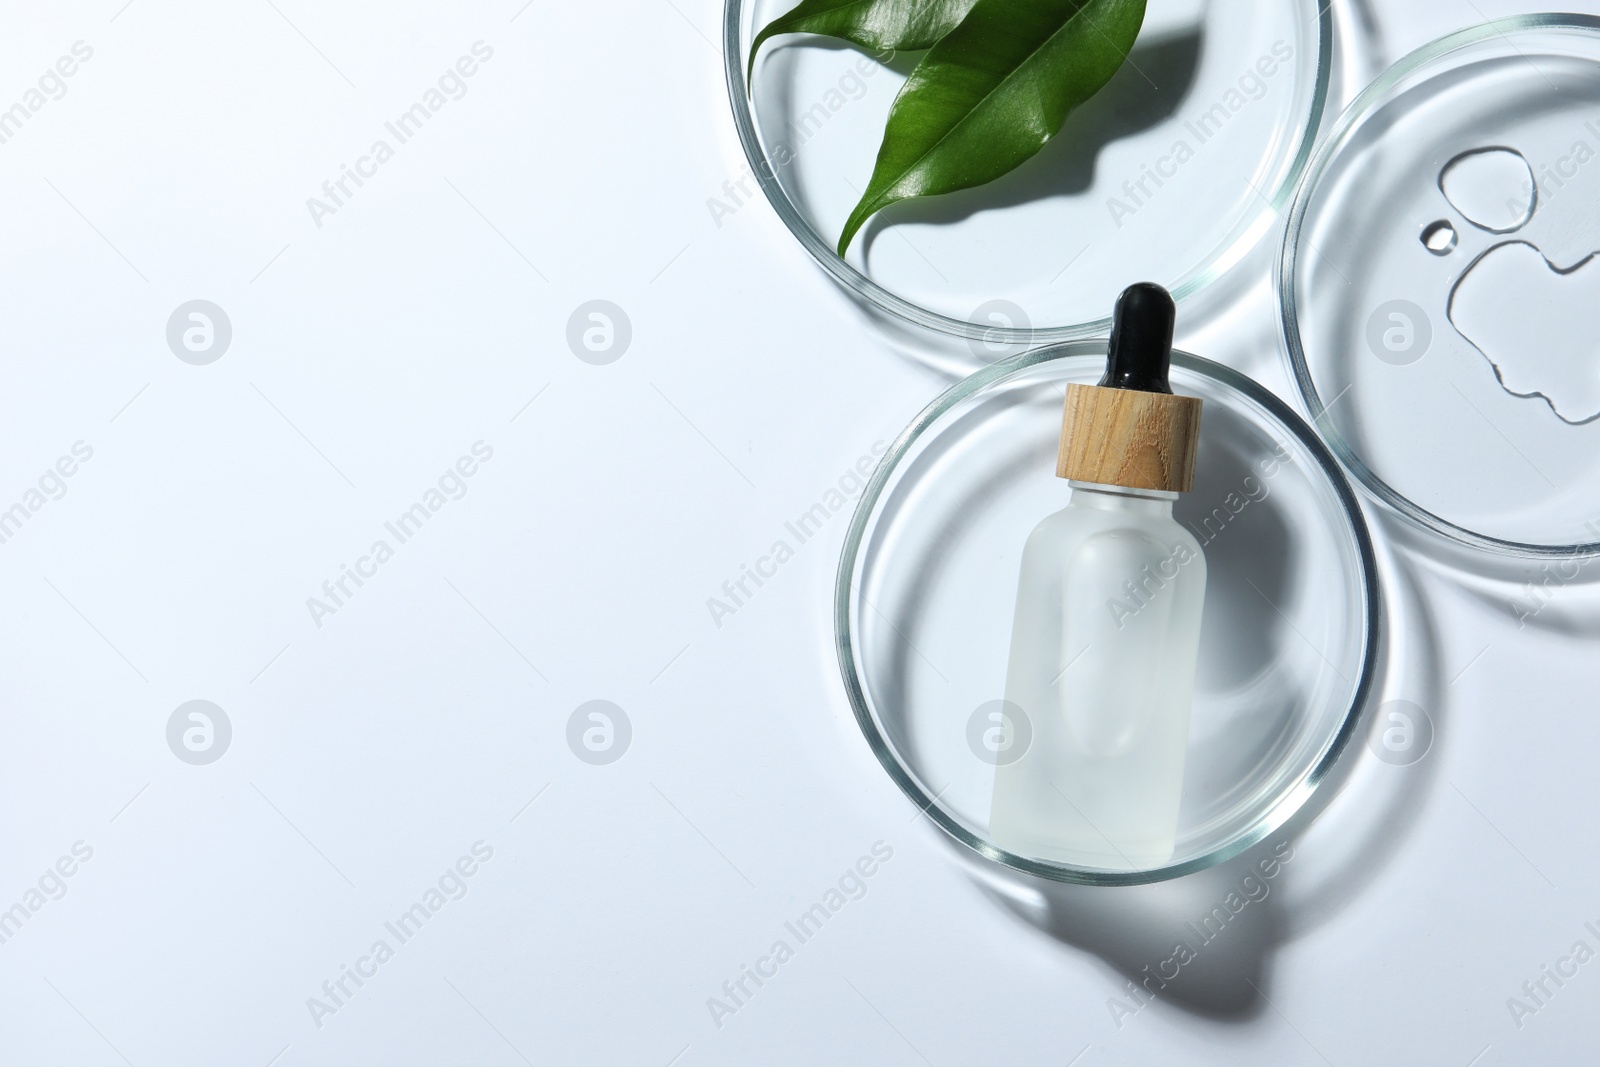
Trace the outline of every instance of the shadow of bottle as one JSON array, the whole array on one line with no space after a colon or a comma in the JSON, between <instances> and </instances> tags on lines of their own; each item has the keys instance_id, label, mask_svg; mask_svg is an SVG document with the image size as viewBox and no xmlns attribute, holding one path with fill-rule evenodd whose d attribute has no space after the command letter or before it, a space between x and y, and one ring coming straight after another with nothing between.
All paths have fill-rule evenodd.
<instances>
[{"instance_id":1,"label":"shadow of bottle","mask_svg":"<svg viewBox=\"0 0 1600 1067\"><path fill-rule=\"evenodd\" d=\"M1107 990L1106 1011L1119 1029L1132 1017L1158 1002L1191 1015L1243 1025L1267 1012L1272 998L1273 959L1281 945L1330 920L1372 882L1406 846L1442 763L1437 754L1445 734L1437 630L1404 559L1380 546L1386 623L1379 645L1378 671L1368 704L1324 783L1294 815L1243 852L1207 869L1168 881L1112 888L1058 882L1003 867L949 842L973 880L992 900L1049 937L1099 958L1116 978ZM1376 757L1369 738L1384 725L1370 714L1395 698L1433 709L1430 745L1413 760L1399 764Z\"/></svg>"}]
</instances>

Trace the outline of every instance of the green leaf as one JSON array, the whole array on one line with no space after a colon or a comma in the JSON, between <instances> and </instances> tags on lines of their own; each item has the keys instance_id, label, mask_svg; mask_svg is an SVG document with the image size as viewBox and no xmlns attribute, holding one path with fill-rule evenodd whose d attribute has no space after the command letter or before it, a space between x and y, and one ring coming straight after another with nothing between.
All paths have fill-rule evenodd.
<instances>
[{"instance_id":1,"label":"green leaf","mask_svg":"<svg viewBox=\"0 0 1600 1067\"><path fill-rule=\"evenodd\" d=\"M1121 67L1138 34L1144 18L1145 0L977 0L966 18L925 53L892 105L872 178L845 224L837 248L842 257L856 233L871 215L899 201L975 187L996 179L1032 157L1060 130L1069 112L1099 91Z\"/></svg>"},{"instance_id":2,"label":"green leaf","mask_svg":"<svg viewBox=\"0 0 1600 1067\"><path fill-rule=\"evenodd\" d=\"M776 35L801 32L840 38L879 52L890 50L920 50L928 48L959 24L973 6L975 0L802 0L797 6L762 29L752 43L747 76L748 81L759 49L766 40Z\"/></svg>"}]
</instances>

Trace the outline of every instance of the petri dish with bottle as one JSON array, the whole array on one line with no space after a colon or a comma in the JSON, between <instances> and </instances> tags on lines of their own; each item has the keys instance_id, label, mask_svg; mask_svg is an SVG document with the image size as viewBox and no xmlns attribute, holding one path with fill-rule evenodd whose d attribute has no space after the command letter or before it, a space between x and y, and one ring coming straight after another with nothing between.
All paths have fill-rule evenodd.
<instances>
[{"instance_id":1,"label":"petri dish with bottle","mask_svg":"<svg viewBox=\"0 0 1600 1067\"><path fill-rule=\"evenodd\" d=\"M885 769L918 808L956 840L1002 865L1055 880L1098 885L1139 884L1191 873L1234 856L1282 825L1318 791L1358 728L1374 682L1380 642L1381 601L1373 549L1357 499L1333 457L1306 422L1259 384L1222 365L1175 351L1170 375L1173 391L1203 399L1205 411L1193 487L1173 505L1173 514L1203 546L1207 569L1199 653L1175 845L1159 863L1092 865L1000 846L990 832L996 776L1027 742L1028 728L1005 699L1007 664L1024 542L1040 520L1063 507L1073 489L1054 476L1066 385L1097 383L1105 367L1105 341L1050 345L993 365L959 382L922 412L890 447L864 492L847 533L835 593L835 636L844 684L859 726Z\"/></svg>"}]
</instances>

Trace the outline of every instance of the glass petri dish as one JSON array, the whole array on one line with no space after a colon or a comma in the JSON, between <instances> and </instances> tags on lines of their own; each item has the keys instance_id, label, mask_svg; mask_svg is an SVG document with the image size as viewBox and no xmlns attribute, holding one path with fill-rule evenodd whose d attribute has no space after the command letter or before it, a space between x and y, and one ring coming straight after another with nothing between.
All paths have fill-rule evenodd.
<instances>
[{"instance_id":1,"label":"glass petri dish","mask_svg":"<svg viewBox=\"0 0 1600 1067\"><path fill-rule=\"evenodd\" d=\"M1218 364L1176 352L1171 376L1175 390L1206 400L1196 485L1174 508L1205 548L1208 572L1202 642L1176 851L1166 865L1148 870L1104 870L1007 852L986 837L996 758L981 739L986 710L1002 698L1023 542L1040 519L1065 505L1071 488L1053 475L1065 383L1095 383L1104 369L1105 341L1068 343L1021 354L962 380L921 413L888 450L858 504L841 558L835 596L836 643L845 686L859 725L883 766L913 802L957 841L1008 867L1062 881L1102 885L1138 884L1188 874L1230 858L1280 826L1315 793L1356 730L1373 683L1381 612L1373 550L1357 501L1331 455L1301 418L1255 382Z\"/></svg>"},{"instance_id":2,"label":"glass petri dish","mask_svg":"<svg viewBox=\"0 0 1600 1067\"><path fill-rule=\"evenodd\" d=\"M834 251L841 227L872 172L887 115L918 54L883 58L821 37L784 35L763 45L747 88L749 44L760 28L793 6L793 0L727 0L723 44L729 93L750 172L730 182L710 206L718 220L746 204L758 184L797 239L836 280L877 307L925 328L1000 345L1104 336L1110 331L1106 313L1123 287L1136 280L1160 281L1181 301L1204 288L1250 251L1287 205L1321 122L1331 71L1332 17L1312 0L1263 5L1245 0L1150 0L1140 41L1111 83L1075 113L1039 155L986 187L894 206L868 223L842 260Z\"/></svg>"},{"instance_id":3,"label":"glass petri dish","mask_svg":"<svg viewBox=\"0 0 1600 1067\"><path fill-rule=\"evenodd\" d=\"M1416 525L1471 551L1532 560L1600 554L1600 370L1593 348L1600 297L1600 112L1600 19L1564 14L1517 16L1451 34L1405 57L1365 90L1338 120L1311 164L1291 210L1277 269L1281 319L1290 371L1315 425L1333 452L1373 496Z\"/></svg>"}]
</instances>

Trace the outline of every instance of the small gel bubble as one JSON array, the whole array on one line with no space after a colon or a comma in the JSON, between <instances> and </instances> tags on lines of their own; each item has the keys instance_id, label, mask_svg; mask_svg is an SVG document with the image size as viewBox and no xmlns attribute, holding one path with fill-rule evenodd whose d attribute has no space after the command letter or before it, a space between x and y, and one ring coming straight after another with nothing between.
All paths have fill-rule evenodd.
<instances>
[{"instance_id":1,"label":"small gel bubble","mask_svg":"<svg viewBox=\"0 0 1600 1067\"><path fill-rule=\"evenodd\" d=\"M1421 242L1432 253L1441 257L1448 254L1457 246L1458 235L1451 223L1446 220L1439 220L1426 227L1421 234Z\"/></svg>"}]
</instances>

